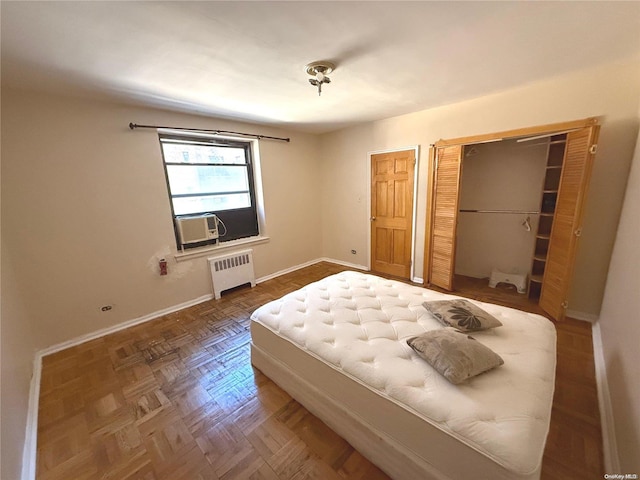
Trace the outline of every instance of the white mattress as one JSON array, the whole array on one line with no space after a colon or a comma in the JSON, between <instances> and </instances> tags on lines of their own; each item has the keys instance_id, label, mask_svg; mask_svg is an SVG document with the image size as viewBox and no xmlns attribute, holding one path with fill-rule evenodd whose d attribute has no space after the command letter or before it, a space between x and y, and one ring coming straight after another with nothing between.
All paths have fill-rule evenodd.
<instances>
[{"instance_id":1,"label":"white mattress","mask_svg":"<svg viewBox=\"0 0 640 480\"><path fill-rule=\"evenodd\" d=\"M252 316L252 347L277 361L341 406L348 408L359 419L417 458L435 472L434 478L459 478L471 474L478 478L538 478L548 429L554 389L556 335L553 323L541 316L482 302L473 302L502 321L502 327L476 333L472 336L504 358L505 365L455 386L450 383L410 349L405 339L443 326L421 306L424 301L453 297L426 289L357 272L343 272L307 286L259 308Z\"/></svg>"}]
</instances>

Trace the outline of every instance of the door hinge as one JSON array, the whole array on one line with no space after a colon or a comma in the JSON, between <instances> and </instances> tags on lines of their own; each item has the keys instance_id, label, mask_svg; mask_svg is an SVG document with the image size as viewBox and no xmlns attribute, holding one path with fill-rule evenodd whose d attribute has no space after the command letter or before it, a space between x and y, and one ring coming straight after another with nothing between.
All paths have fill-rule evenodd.
<instances>
[{"instance_id":1,"label":"door hinge","mask_svg":"<svg viewBox=\"0 0 640 480\"><path fill-rule=\"evenodd\" d=\"M597 150L597 144L592 144L589 150L590 155L591 154L596 154Z\"/></svg>"},{"instance_id":2,"label":"door hinge","mask_svg":"<svg viewBox=\"0 0 640 480\"><path fill-rule=\"evenodd\" d=\"M568 301L566 300L562 302L561 306L562 308L567 309L568 307Z\"/></svg>"},{"instance_id":3,"label":"door hinge","mask_svg":"<svg viewBox=\"0 0 640 480\"><path fill-rule=\"evenodd\" d=\"M580 237L582 233L582 229L580 228L579 228L574 231L574 235L577 237Z\"/></svg>"}]
</instances>

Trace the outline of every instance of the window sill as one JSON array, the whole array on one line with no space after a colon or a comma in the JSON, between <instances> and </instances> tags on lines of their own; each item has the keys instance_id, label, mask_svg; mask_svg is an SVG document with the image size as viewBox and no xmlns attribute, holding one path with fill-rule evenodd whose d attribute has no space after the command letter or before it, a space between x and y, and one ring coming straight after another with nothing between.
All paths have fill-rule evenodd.
<instances>
[{"instance_id":1,"label":"window sill","mask_svg":"<svg viewBox=\"0 0 640 480\"><path fill-rule=\"evenodd\" d=\"M266 236L259 236L255 237L240 239L222 243L218 245L207 246L190 250L180 251L174 255L175 261L180 262L210 255L215 253L224 252L248 245L255 245L269 242L270 237Z\"/></svg>"}]
</instances>

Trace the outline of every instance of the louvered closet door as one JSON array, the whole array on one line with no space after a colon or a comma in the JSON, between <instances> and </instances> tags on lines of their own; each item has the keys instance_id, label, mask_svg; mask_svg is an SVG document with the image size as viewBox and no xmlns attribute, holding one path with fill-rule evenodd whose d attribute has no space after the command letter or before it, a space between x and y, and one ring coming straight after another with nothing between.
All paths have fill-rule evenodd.
<instances>
[{"instance_id":1,"label":"louvered closet door","mask_svg":"<svg viewBox=\"0 0 640 480\"><path fill-rule=\"evenodd\" d=\"M556 205L540 299L539 303L542 309L555 319L560 321L566 313L568 291L572 275L578 240L581 233L583 206L590 177L593 157L590 151L591 147L597 140L599 125L568 133L562 172Z\"/></svg>"},{"instance_id":2,"label":"louvered closet door","mask_svg":"<svg viewBox=\"0 0 640 480\"><path fill-rule=\"evenodd\" d=\"M458 145L438 148L436 152L436 167L434 175L433 196L433 211L429 269L429 283L448 290L453 290L453 280L455 260L455 242L458 207L458 200L461 168L462 146Z\"/></svg>"}]
</instances>

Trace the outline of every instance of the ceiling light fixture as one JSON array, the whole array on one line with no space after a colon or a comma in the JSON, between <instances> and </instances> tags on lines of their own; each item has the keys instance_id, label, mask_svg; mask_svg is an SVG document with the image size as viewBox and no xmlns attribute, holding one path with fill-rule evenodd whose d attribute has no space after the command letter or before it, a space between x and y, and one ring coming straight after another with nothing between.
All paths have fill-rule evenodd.
<instances>
[{"instance_id":1,"label":"ceiling light fixture","mask_svg":"<svg viewBox=\"0 0 640 480\"><path fill-rule=\"evenodd\" d=\"M327 75L331 73L335 69L335 65L333 63L326 61L317 61L306 65L305 69L308 75L315 77L308 80L314 86L318 86L318 94L320 97L322 90L322 84L327 84L331 82L330 78Z\"/></svg>"}]
</instances>

